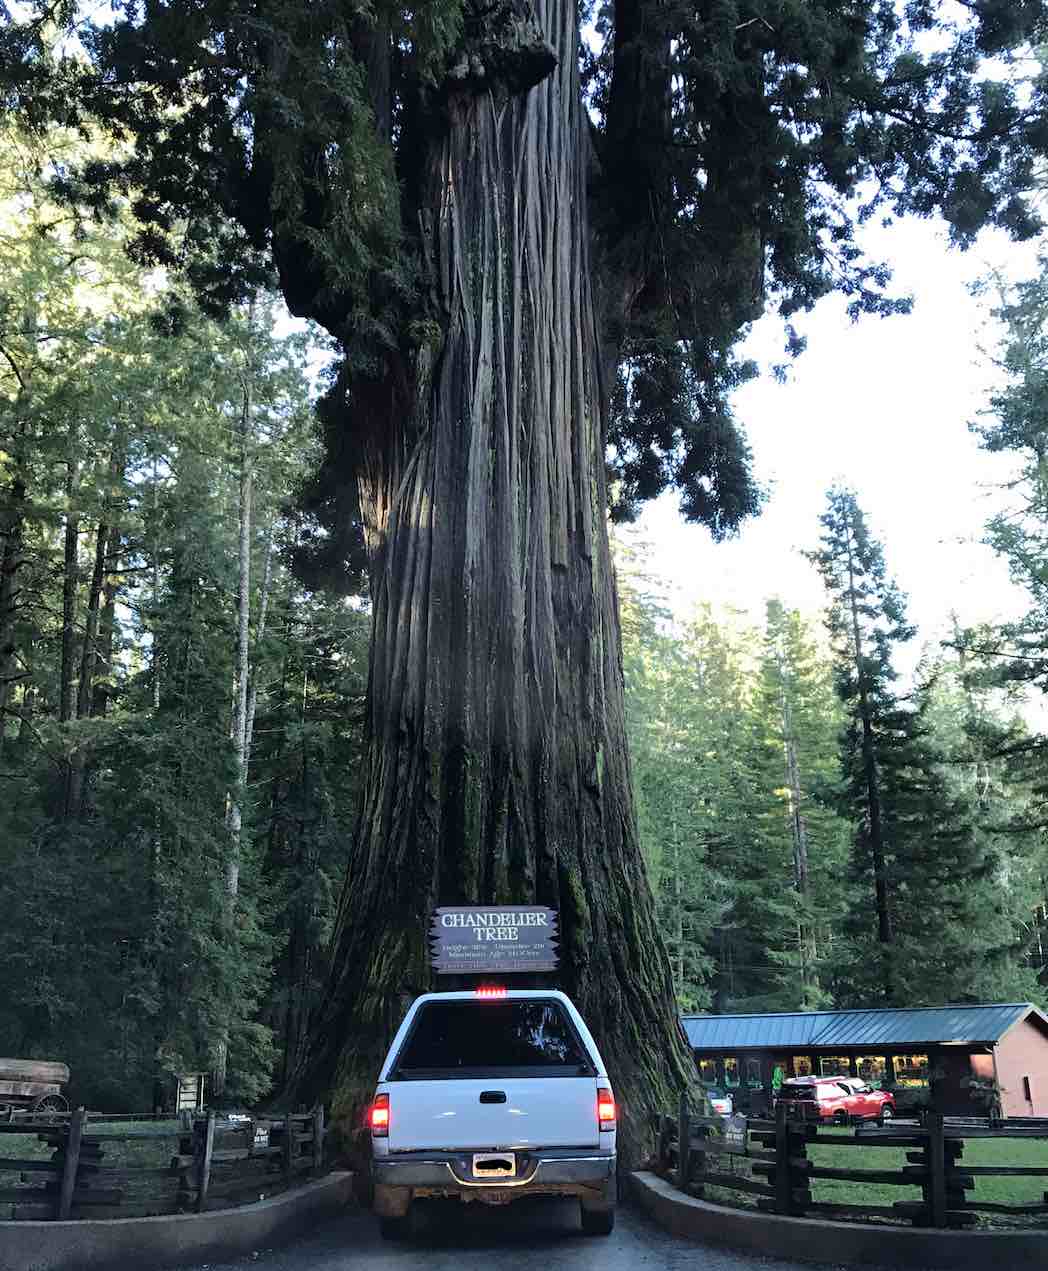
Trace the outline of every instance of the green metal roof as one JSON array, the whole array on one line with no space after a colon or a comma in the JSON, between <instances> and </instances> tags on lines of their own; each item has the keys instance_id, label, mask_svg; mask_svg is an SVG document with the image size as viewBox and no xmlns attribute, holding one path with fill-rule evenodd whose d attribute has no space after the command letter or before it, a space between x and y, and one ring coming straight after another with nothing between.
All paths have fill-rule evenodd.
<instances>
[{"instance_id":1,"label":"green metal roof","mask_svg":"<svg viewBox=\"0 0 1048 1271\"><path fill-rule=\"evenodd\" d=\"M752 1049L852 1047L955 1043L994 1044L1013 1024L1033 1013L1048 1027L1048 1018L1030 1003L996 1003L970 1006L809 1012L805 1013L685 1016L681 1019L692 1049L724 1051Z\"/></svg>"}]
</instances>

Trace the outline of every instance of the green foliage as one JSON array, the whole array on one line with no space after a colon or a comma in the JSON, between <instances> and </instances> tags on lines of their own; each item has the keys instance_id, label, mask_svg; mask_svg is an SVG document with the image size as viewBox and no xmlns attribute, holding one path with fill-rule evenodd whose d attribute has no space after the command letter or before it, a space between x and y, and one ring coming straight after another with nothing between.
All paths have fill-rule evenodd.
<instances>
[{"instance_id":1,"label":"green foliage","mask_svg":"<svg viewBox=\"0 0 1048 1271\"><path fill-rule=\"evenodd\" d=\"M1029 848L1022 831L1027 793L1008 781L991 739L1015 732L1019 722L998 717L991 702L962 692L956 668L943 664L931 669L912 699L901 699L895 690L894 647L912 637L901 594L889 578L880 545L872 538L853 492L831 490L821 549L812 555L826 583L830 605L827 622L834 648L836 688L847 718L841 737L841 762L845 785L841 808L853 826L851 869L854 884L833 991L843 1003L936 1004L949 1001L1024 1000L1036 993L1036 979L1027 964L1023 922L1031 907Z\"/></svg>"},{"instance_id":2,"label":"green foliage","mask_svg":"<svg viewBox=\"0 0 1048 1271\"><path fill-rule=\"evenodd\" d=\"M844 5L808 0L705 0L696 4L598 0L589 7L602 41L584 60L589 104L598 116L596 222L613 274L633 284L635 300L614 316L613 340L627 382L648 381L618 412L612 428L624 515L669 484L682 489L686 514L705 520L707 500L722 493L701 450L706 437L745 470L745 448L717 404L747 370L730 357L735 336L770 303L787 319L833 289L846 294L852 314L906 310L909 300L893 292L889 267L865 257L856 239L857 227L874 217L943 214L955 242L966 247L983 224L1000 225L1019 238L1031 238L1039 223L1022 193L1033 188L1035 164L1047 141L1044 75L1016 59L1044 38L1045 8L1002 0L958 9L945 3ZM726 482L724 508L739 508L737 481ZM697 430L668 425L680 417L683 397ZM985 65L990 57L1009 63L1004 77Z\"/></svg>"},{"instance_id":3,"label":"green foliage","mask_svg":"<svg viewBox=\"0 0 1048 1271\"><path fill-rule=\"evenodd\" d=\"M1047 33L1042 1L989 0L972 6L795 0L595 0L580 10L596 37L593 48L580 40L582 84L592 118L592 205L604 343L617 377L608 432L614 515L624 520L668 485L681 490L684 513L724 536L760 507L746 445L726 406L727 394L752 370L731 355L739 335L769 302L787 319L833 289L844 291L854 312L896 313L909 303L891 291L889 268L862 255L855 230L869 218L942 213L961 247L987 224L1028 239L1040 224L1024 196L1048 144L1044 76L1026 56ZM292 311L321 322L343 346L351 386L361 391L389 365L415 364L420 323L444 320L429 301L433 254L427 228L439 213L424 174L445 130L472 93L520 94L551 71L554 62L527 4L445 0L411 8L380 4L260 0L233 8L220 0L120 1L105 22L86 20L70 5L38 1L0 34L0 84L8 106L33 127L101 125L121 148L55 172L55 188L103 213L121 193L132 197L139 224L130 244L137 259L184 269L206 309L216 314L275 277ZM329 444L330 486L346 485L361 461L360 445ZM56 33L75 19L83 56L54 56ZM333 530L353 512L343 499L318 503Z\"/></svg>"},{"instance_id":4,"label":"green foliage","mask_svg":"<svg viewBox=\"0 0 1048 1271\"><path fill-rule=\"evenodd\" d=\"M1040 697L1048 690L1048 346L1045 317L1048 312L1048 264L1042 256L1039 273L1004 295L996 313L1006 328L1000 362L1006 378L1002 389L994 395L985 418L974 428L988 452L1012 456L1017 467L1008 487L1007 507L988 521L986 541L1007 561L1012 579L1024 589L1028 606L1021 618L992 629L984 628L958 633L957 645L967 657L966 681L976 688L996 687L1018 698L1032 691ZM1003 733L990 750L1007 764L1010 779L1028 785L1031 801L1023 830L1031 845L1032 869L1039 882L1027 917L1030 947L1043 983L1048 982L1048 845L1046 838L1048 791L1044 762L1048 742L1043 735L1016 736Z\"/></svg>"},{"instance_id":5,"label":"green foliage","mask_svg":"<svg viewBox=\"0 0 1048 1271\"><path fill-rule=\"evenodd\" d=\"M268 1091L303 1027L284 1010L288 982L309 1003L345 857L342 831L354 802L368 616L360 608L315 597L294 581L288 568L301 528L287 510L288 497L317 455L303 336L273 336L279 313L259 302L211 322L162 275L134 266L123 249L136 230L126 208L104 229L54 201L41 174L53 163L76 164L95 151L69 134L49 138L47 150L10 132L0 165L0 770L0 954L7 969L0 1011L0 1052L63 1058L73 1071L72 1095L94 1106L144 1109L179 1071L210 1070L227 1047L225 1101L252 1102ZM240 423L247 413L253 478L251 666L257 737L239 845L239 887L231 899L227 874L233 848L227 810L237 777L230 732L235 672ZM295 980L283 973L292 946L298 960Z\"/></svg>"},{"instance_id":6,"label":"green foliage","mask_svg":"<svg viewBox=\"0 0 1048 1271\"><path fill-rule=\"evenodd\" d=\"M764 640L731 615L716 616L704 607L684 629L675 629L655 581L643 572L638 548L617 544L623 615L623 650L629 731L640 834L656 894L660 921L669 949L682 1009L769 1010L812 1009L827 1002L835 936L842 908L841 876L846 847L844 826L829 804L835 791L837 715L826 662L801 616L772 601ZM803 884L797 875L795 833L798 819L803 826L809 862ZM796 790L787 779L787 743L793 748Z\"/></svg>"}]
</instances>

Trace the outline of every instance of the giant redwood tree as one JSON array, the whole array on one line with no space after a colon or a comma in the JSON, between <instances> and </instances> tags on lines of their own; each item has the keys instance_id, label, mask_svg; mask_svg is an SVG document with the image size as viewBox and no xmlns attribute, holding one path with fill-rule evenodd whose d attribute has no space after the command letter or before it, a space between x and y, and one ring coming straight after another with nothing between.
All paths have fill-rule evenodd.
<instances>
[{"instance_id":1,"label":"giant redwood tree","mask_svg":"<svg viewBox=\"0 0 1048 1271\"><path fill-rule=\"evenodd\" d=\"M580 1004L610 1061L626 1111L629 1149L687 1070L663 948L638 852L624 737L618 623L605 524L670 485L680 489L684 514L722 536L759 505L744 445L723 400L744 372L730 352L741 328L770 302L788 317L834 287L847 291L856 312L901 309L883 264L863 258L853 231L867 216L942 212L961 246L988 223L1028 237L1038 226L1021 195L1048 140L1043 84L1015 59L1044 35L1042 0L690 0L432 0L116 0L108 23L75 22L76 0L42 0L2 34L3 93L31 126L97 120L122 147L79 171L56 170L57 191L103 213L116 196L130 198L141 227L134 249L141 259L184 270L205 304L220 310L268 282L331 334L340 361L321 406L327 461L302 499L314 518L301 566L337 579L367 566L374 627L364 793L332 955L330 986L298 1084L333 1089L336 1111L347 1117L372 1078L388 1024L403 996L427 985L426 914L436 902L538 901L560 910L562 982ZM56 23L74 23L80 44L49 55Z\"/></svg>"}]
</instances>

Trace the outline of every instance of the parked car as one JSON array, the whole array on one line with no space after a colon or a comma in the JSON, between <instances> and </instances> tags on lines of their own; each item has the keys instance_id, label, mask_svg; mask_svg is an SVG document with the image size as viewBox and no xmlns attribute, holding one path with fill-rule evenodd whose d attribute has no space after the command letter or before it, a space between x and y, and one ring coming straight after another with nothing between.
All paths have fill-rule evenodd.
<instances>
[{"instance_id":1,"label":"parked car","mask_svg":"<svg viewBox=\"0 0 1048 1271\"><path fill-rule=\"evenodd\" d=\"M853 1121L874 1120L882 1124L895 1116L895 1101L890 1093L873 1089L864 1081L854 1078L830 1077L797 1077L783 1083L778 1092L775 1103L784 1102L790 1115L803 1119L840 1124L847 1124Z\"/></svg>"},{"instance_id":2,"label":"parked car","mask_svg":"<svg viewBox=\"0 0 1048 1271\"><path fill-rule=\"evenodd\" d=\"M415 1200L436 1197L501 1206L524 1197L573 1195L579 1199L582 1230L589 1235L609 1234L614 1226L616 1191L616 1105L604 1062L581 1016L568 998L558 991L484 989L423 995L411 1005L384 1061L370 1111L374 1204L385 1238L406 1235Z\"/></svg>"},{"instance_id":3,"label":"parked car","mask_svg":"<svg viewBox=\"0 0 1048 1271\"><path fill-rule=\"evenodd\" d=\"M733 1096L719 1087L704 1084L703 1089L714 1114L720 1116L732 1116L734 1109Z\"/></svg>"}]
</instances>

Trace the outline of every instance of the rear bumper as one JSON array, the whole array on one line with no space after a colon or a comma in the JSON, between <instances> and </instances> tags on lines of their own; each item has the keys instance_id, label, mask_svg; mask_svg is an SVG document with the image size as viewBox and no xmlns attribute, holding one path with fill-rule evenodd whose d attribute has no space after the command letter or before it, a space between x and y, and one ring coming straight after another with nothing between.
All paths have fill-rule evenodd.
<instances>
[{"instance_id":1,"label":"rear bumper","mask_svg":"<svg viewBox=\"0 0 1048 1271\"><path fill-rule=\"evenodd\" d=\"M460 1152L409 1153L374 1159L372 1163L377 1213L391 1215L403 1213L413 1196L437 1196L484 1201L496 1195L501 1204L528 1195L578 1195L591 1202L594 1208L614 1205L616 1158L614 1154L586 1149L516 1151L518 1176L496 1179L475 1177L472 1172L472 1153Z\"/></svg>"}]
</instances>

